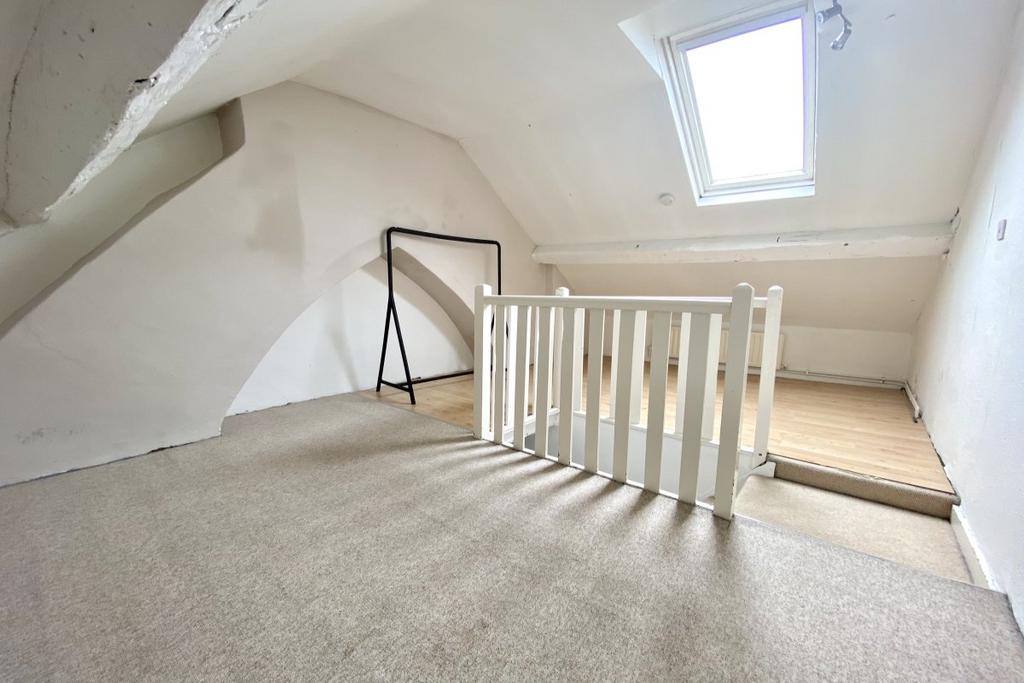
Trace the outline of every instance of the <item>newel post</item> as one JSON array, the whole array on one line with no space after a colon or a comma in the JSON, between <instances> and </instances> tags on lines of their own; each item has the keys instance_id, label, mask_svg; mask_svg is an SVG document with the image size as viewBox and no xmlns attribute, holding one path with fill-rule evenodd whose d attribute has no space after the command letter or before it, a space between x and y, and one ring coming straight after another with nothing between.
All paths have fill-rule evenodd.
<instances>
[{"instance_id":1,"label":"newel post","mask_svg":"<svg viewBox=\"0 0 1024 683\"><path fill-rule=\"evenodd\" d=\"M742 422L742 411L747 378L750 335L752 320L754 289L745 282L734 287L729 315L729 334L726 352L726 362L715 492L714 515L726 519L732 519L735 494Z\"/></svg>"},{"instance_id":2,"label":"newel post","mask_svg":"<svg viewBox=\"0 0 1024 683\"><path fill-rule=\"evenodd\" d=\"M771 418L772 414L781 324L781 312L783 289L778 286L773 286L768 291L765 311L764 338L758 390L758 404L754 445L757 464L763 463L768 457Z\"/></svg>"},{"instance_id":3,"label":"newel post","mask_svg":"<svg viewBox=\"0 0 1024 683\"><path fill-rule=\"evenodd\" d=\"M485 302L485 297L491 296L492 288L486 284L480 284L475 287L474 308L474 395L473 414L474 434L477 439L485 438L489 430L491 366L491 329L490 322L492 306Z\"/></svg>"}]
</instances>

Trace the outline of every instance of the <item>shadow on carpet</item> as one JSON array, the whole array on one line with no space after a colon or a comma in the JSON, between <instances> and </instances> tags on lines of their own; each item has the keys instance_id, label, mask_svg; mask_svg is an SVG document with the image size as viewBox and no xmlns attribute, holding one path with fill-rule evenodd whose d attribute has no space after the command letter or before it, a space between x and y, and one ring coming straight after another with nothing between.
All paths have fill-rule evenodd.
<instances>
[{"instance_id":1,"label":"shadow on carpet","mask_svg":"<svg viewBox=\"0 0 1024 683\"><path fill-rule=\"evenodd\" d=\"M807 679L1018 680L1024 678L1024 644L1003 596L743 519L723 523L706 511L474 439L460 428L350 394L230 418L222 437L0 490L0 679L240 678L244 677L438 679Z\"/></svg>"}]
</instances>

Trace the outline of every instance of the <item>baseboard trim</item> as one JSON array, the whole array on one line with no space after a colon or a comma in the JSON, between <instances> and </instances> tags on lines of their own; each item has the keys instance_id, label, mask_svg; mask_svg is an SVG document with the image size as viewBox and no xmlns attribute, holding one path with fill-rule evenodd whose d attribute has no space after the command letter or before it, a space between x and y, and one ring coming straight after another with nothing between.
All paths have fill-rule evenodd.
<instances>
[{"instance_id":1,"label":"baseboard trim","mask_svg":"<svg viewBox=\"0 0 1024 683\"><path fill-rule=\"evenodd\" d=\"M776 378L781 378L839 384L897 389L905 388L905 382L898 380L850 376L817 372L781 369L776 372Z\"/></svg>"},{"instance_id":2,"label":"baseboard trim","mask_svg":"<svg viewBox=\"0 0 1024 683\"><path fill-rule=\"evenodd\" d=\"M904 382L903 389L913 408L913 415L912 415L914 422L918 422L922 417L922 411L916 395L909 382Z\"/></svg>"},{"instance_id":3,"label":"baseboard trim","mask_svg":"<svg viewBox=\"0 0 1024 683\"><path fill-rule=\"evenodd\" d=\"M979 586L992 590L999 591L998 586L990 579L984 563L973 542L968 528L965 524L961 505L953 506L950 520L959 548L967 566L973 583Z\"/></svg>"}]
</instances>

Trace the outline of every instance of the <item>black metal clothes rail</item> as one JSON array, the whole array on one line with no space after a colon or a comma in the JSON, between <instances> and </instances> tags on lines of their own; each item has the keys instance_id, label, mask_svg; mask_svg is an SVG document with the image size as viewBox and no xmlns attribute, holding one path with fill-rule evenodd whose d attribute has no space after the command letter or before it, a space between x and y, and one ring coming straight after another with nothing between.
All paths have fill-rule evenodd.
<instances>
[{"instance_id":1,"label":"black metal clothes rail","mask_svg":"<svg viewBox=\"0 0 1024 683\"><path fill-rule=\"evenodd\" d=\"M465 243L492 245L497 248L497 294L502 294L502 267L501 244L495 240L451 235L399 227L390 227L386 232L386 250L388 297L386 317L376 391L380 392L382 384L409 393L411 404L416 405L414 384L473 374L473 369L425 378L412 378L395 300L394 289L392 243L393 234L406 235L429 239ZM384 369L386 361L391 321L393 318L405 375L405 382L395 383L383 379Z\"/></svg>"}]
</instances>

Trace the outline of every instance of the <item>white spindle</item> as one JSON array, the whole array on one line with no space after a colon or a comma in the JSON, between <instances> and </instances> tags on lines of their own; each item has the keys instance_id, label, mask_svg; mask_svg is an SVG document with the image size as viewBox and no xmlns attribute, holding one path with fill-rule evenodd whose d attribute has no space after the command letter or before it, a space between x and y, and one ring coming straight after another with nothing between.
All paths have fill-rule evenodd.
<instances>
[{"instance_id":1,"label":"white spindle","mask_svg":"<svg viewBox=\"0 0 1024 683\"><path fill-rule=\"evenodd\" d=\"M677 365L676 398L676 406L674 432L681 435L683 429L683 419L685 411L685 391L687 380L687 371L690 343L690 337L691 313L681 313L678 338Z\"/></svg>"},{"instance_id":2,"label":"white spindle","mask_svg":"<svg viewBox=\"0 0 1024 683\"><path fill-rule=\"evenodd\" d=\"M535 454L540 457L547 457L549 436L548 429L549 423L551 372L552 338L552 325L553 309L549 307L539 307L539 341L537 357L537 385L535 409Z\"/></svg>"},{"instance_id":3,"label":"white spindle","mask_svg":"<svg viewBox=\"0 0 1024 683\"><path fill-rule=\"evenodd\" d=\"M686 370L685 403L686 408L682 429L682 444L678 492L679 499L691 504L696 502L700 456L702 441L702 425L705 418L704 403L706 399L705 387L707 380L706 366L708 357L707 349L709 344L710 321L711 315L694 313L691 317L689 340L689 351Z\"/></svg>"},{"instance_id":4,"label":"white spindle","mask_svg":"<svg viewBox=\"0 0 1024 683\"><path fill-rule=\"evenodd\" d=\"M755 453L759 462L764 462L768 455L771 417L773 406L774 387L775 383L781 321L781 310L783 291L781 287L775 286L768 290L765 312L765 320L763 338L763 349L759 381L757 418L755 432Z\"/></svg>"},{"instance_id":5,"label":"white spindle","mask_svg":"<svg viewBox=\"0 0 1024 683\"><path fill-rule=\"evenodd\" d=\"M660 489L663 439L664 433L669 343L671 328L671 314L667 312L653 312L652 317L650 373L648 401L647 434L645 455L644 488L657 493Z\"/></svg>"},{"instance_id":6,"label":"white spindle","mask_svg":"<svg viewBox=\"0 0 1024 683\"><path fill-rule=\"evenodd\" d=\"M492 441L497 444L502 444L504 437L504 426L506 390L506 316L508 307L503 305L494 305L494 365Z\"/></svg>"},{"instance_id":7,"label":"white spindle","mask_svg":"<svg viewBox=\"0 0 1024 683\"><path fill-rule=\"evenodd\" d=\"M616 388L618 373L618 353L621 319L621 311L615 308L612 312L611 347L611 365L609 387L609 417L614 417L615 413L616 397L617 392Z\"/></svg>"},{"instance_id":8,"label":"white spindle","mask_svg":"<svg viewBox=\"0 0 1024 683\"><path fill-rule=\"evenodd\" d=\"M645 343L646 339L647 311L637 311L634 323L634 339L632 364L633 374L631 381L630 404L630 424L639 424L641 419L644 377L644 364L646 347Z\"/></svg>"},{"instance_id":9,"label":"white spindle","mask_svg":"<svg viewBox=\"0 0 1024 683\"><path fill-rule=\"evenodd\" d=\"M710 322L709 342L707 354L704 410L703 429L702 437L706 440L713 440L717 389L718 383L718 370L719 366L722 324L722 315L712 314Z\"/></svg>"},{"instance_id":10,"label":"white spindle","mask_svg":"<svg viewBox=\"0 0 1024 683\"><path fill-rule=\"evenodd\" d=\"M539 335L540 319L540 306L533 307L533 315L532 326L533 334L532 351L533 375L532 380L534 385L533 390L533 398L536 399L537 385L537 374L539 366L537 362L540 345ZM534 413L536 413L536 405L534 405Z\"/></svg>"},{"instance_id":11,"label":"white spindle","mask_svg":"<svg viewBox=\"0 0 1024 683\"><path fill-rule=\"evenodd\" d=\"M588 369L585 446L584 469L589 472L597 472L599 458L601 405L601 390L602 386L605 313L604 309L589 309L588 314L589 335L588 342Z\"/></svg>"},{"instance_id":12,"label":"white spindle","mask_svg":"<svg viewBox=\"0 0 1024 683\"><path fill-rule=\"evenodd\" d=\"M612 479L625 483L626 479L630 426L630 399L634 375L633 371L636 311L624 310L621 314L617 354L616 402L614 412Z\"/></svg>"},{"instance_id":13,"label":"white spindle","mask_svg":"<svg viewBox=\"0 0 1024 683\"><path fill-rule=\"evenodd\" d=\"M560 407L560 396L561 356L560 349L562 348L563 322L561 312L557 312L554 316L552 330L552 340L553 348L557 351L553 354L552 363L553 367L551 376L552 380L551 392L552 404L555 408ZM560 297L568 297L571 291L566 287L559 287L554 290L554 295Z\"/></svg>"},{"instance_id":14,"label":"white spindle","mask_svg":"<svg viewBox=\"0 0 1024 683\"><path fill-rule=\"evenodd\" d=\"M505 422L509 425L514 425L515 401L516 394L515 385L515 379L517 375L517 369L518 319L517 306L508 306L506 317L507 334L506 339L506 350L507 364L506 375Z\"/></svg>"},{"instance_id":15,"label":"white spindle","mask_svg":"<svg viewBox=\"0 0 1024 683\"><path fill-rule=\"evenodd\" d=\"M746 387L750 334L752 319L753 288L744 282L734 289L729 319L729 340L726 352L726 373L724 387L715 492L714 514L725 519L732 519L735 492L744 396Z\"/></svg>"},{"instance_id":16,"label":"white spindle","mask_svg":"<svg viewBox=\"0 0 1024 683\"><path fill-rule=\"evenodd\" d=\"M474 434L477 438L485 438L489 428L490 385L491 365L491 330L490 326L491 306L485 303L484 297L491 295L491 286L482 283L475 288L474 308L475 318L474 343Z\"/></svg>"},{"instance_id":17,"label":"white spindle","mask_svg":"<svg viewBox=\"0 0 1024 683\"><path fill-rule=\"evenodd\" d=\"M573 407L579 404L581 387L577 379L581 362L582 348L576 344L581 338L578 332L582 318L582 309L567 307L561 310L562 326L562 345L559 353L561 357L560 370L560 390L561 401L559 409L559 438L558 461L563 464L570 464L572 451L574 428L574 412Z\"/></svg>"},{"instance_id":18,"label":"white spindle","mask_svg":"<svg viewBox=\"0 0 1024 683\"><path fill-rule=\"evenodd\" d=\"M524 450L530 402L534 404L536 455L547 458L551 449L549 432L554 396L559 395L558 461L573 464L574 416L581 406L584 308L588 311L588 386L583 467L595 473L601 460L602 383L607 311L612 311L612 408L611 478L621 482L627 481L631 429L639 426L648 320L650 324L650 375L643 486L656 493L661 490L668 376L673 315L680 312L679 333L676 430L682 436L678 499L692 503L696 501L702 447L713 432L720 338L725 321L730 332L724 355L726 371L715 487L715 515L729 519L733 515L753 307L765 308L765 342L758 399L759 409L754 447L761 460L767 455L776 360L778 355L782 288L772 288L766 298L754 299L752 286L738 285L730 298L673 299L612 297L570 297L565 289L556 296L490 296L490 287L481 284L474 292L474 434L504 444L507 424L511 426L513 447Z\"/></svg>"},{"instance_id":19,"label":"white spindle","mask_svg":"<svg viewBox=\"0 0 1024 683\"><path fill-rule=\"evenodd\" d=\"M581 388L574 395L573 411L580 411L582 408L582 386L584 335L584 310L580 308L579 313L575 318L573 331L574 347L579 349L580 357L580 361L574 365L573 382L575 386Z\"/></svg>"},{"instance_id":20,"label":"white spindle","mask_svg":"<svg viewBox=\"0 0 1024 683\"><path fill-rule=\"evenodd\" d=\"M514 448L522 451L525 447L525 424L530 397L529 393L530 385L529 381L530 369L529 357L532 308L525 306L517 306L516 372L513 439Z\"/></svg>"}]
</instances>

